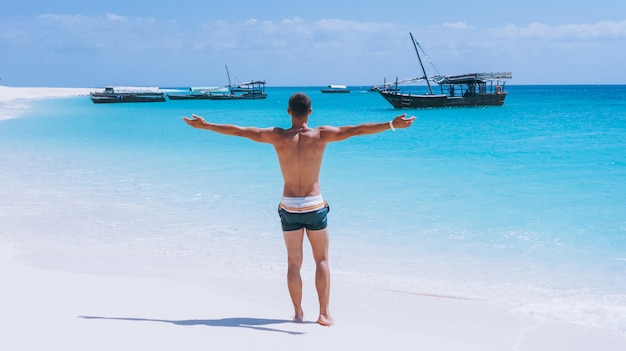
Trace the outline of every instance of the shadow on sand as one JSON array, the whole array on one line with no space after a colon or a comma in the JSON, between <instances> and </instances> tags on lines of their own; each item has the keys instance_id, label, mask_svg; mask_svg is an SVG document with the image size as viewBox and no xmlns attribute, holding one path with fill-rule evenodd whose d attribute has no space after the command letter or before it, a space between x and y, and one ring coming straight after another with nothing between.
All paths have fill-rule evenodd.
<instances>
[{"instance_id":1,"label":"shadow on sand","mask_svg":"<svg viewBox=\"0 0 626 351\"><path fill-rule=\"evenodd\" d=\"M296 323L290 320L275 319L249 318L244 317L240 318L205 319L177 320L165 320L159 319L112 317L90 316L79 316L79 318L88 319L113 320L140 322L158 322L184 326L193 326L200 325L216 327L234 327L254 329L257 330L284 333L292 335L302 335L307 333L301 332L284 330L268 327L268 325ZM308 324L313 322L304 322Z\"/></svg>"}]
</instances>

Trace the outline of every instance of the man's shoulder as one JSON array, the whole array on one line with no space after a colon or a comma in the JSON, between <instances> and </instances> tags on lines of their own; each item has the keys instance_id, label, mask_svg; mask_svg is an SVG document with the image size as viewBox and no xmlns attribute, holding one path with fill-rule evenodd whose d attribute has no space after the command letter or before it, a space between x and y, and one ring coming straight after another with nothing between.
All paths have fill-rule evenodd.
<instances>
[{"instance_id":1,"label":"man's shoulder","mask_svg":"<svg viewBox=\"0 0 626 351\"><path fill-rule=\"evenodd\" d=\"M334 135L339 134L341 130L340 128L336 126L324 125L325 126L320 126L316 128L317 133L318 133L322 136L330 136Z\"/></svg>"},{"instance_id":2,"label":"man's shoulder","mask_svg":"<svg viewBox=\"0 0 626 351\"><path fill-rule=\"evenodd\" d=\"M339 128L335 126L327 125L322 125L324 126L320 126L316 127L317 130L326 132L327 131L335 131L339 130Z\"/></svg>"}]
</instances>

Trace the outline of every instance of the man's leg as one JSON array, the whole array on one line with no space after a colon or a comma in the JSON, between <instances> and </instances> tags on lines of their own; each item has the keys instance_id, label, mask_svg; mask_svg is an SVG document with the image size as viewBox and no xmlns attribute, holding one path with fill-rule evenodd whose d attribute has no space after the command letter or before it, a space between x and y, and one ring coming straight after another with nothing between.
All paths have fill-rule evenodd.
<instances>
[{"instance_id":1,"label":"man's leg","mask_svg":"<svg viewBox=\"0 0 626 351\"><path fill-rule=\"evenodd\" d=\"M311 244L313 255L316 265L315 280L318 296L320 308L320 313L317 322L322 325L329 326L334 323L329 311L330 283L330 271L328 262L329 240L329 232L328 228L320 230L307 230L307 236Z\"/></svg>"},{"instance_id":2,"label":"man's leg","mask_svg":"<svg viewBox=\"0 0 626 351\"><path fill-rule=\"evenodd\" d=\"M287 249L288 261L287 278L288 288L295 312L294 317L294 321L299 322L303 322L304 318L301 304L302 300L302 281L300 271L303 259L303 252L302 245L303 243L304 229L292 231L285 231L283 232L285 244Z\"/></svg>"}]
</instances>

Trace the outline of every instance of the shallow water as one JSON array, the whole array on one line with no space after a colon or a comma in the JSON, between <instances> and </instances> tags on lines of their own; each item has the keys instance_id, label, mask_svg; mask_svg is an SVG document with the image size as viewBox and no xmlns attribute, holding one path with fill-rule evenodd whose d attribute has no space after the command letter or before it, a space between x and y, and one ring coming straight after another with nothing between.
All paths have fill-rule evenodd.
<instances>
[{"instance_id":1,"label":"shallow water","mask_svg":"<svg viewBox=\"0 0 626 351\"><path fill-rule=\"evenodd\" d=\"M109 273L220 275L239 274L283 276L285 256L276 208L283 188L277 162L271 146L191 129L180 118L195 112L214 122L261 126L290 126L285 104L294 91L308 92L314 103L310 124L355 124L370 121L386 121L403 112L419 117L411 129L355 138L328 146L321 179L324 198L330 203L331 259L335 280L408 292L463 297L510 304L512 309L586 325L626 331L626 181L626 86L511 86L504 107L415 110L394 110L381 96L355 87L350 94L321 94L318 87L269 88L266 101L169 101L165 103L93 105L88 97L34 101L21 118L0 121L0 209L0 240L21 242L33 263L52 268Z\"/></svg>"}]
</instances>

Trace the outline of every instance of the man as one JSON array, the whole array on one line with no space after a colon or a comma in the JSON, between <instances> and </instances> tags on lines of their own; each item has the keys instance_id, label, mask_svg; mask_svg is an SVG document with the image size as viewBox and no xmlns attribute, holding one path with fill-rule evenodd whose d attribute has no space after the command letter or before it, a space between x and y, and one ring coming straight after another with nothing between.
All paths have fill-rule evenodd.
<instances>
[{"instance_id":1,"label":"man","mask_svg":"<svg viewBox=\"0 0 626 351\"><path fill-rule=\"evenodd\" d=\"M284 186L279 211L288 258L288 269L287 274L288 288L295 311L294 321L303 322L304 316L301 305L302 295L302 282L300 272L303 259L302 246L305 229L307 237L310 242L316 266L315 282L320 308L317 322L328 327L334 323L329 311L330 275L328 261L329 233L327 222L328 204L323 200L320 189L319 176L325 147L328 143L344 140L353 136L378 133L390 129L410 127L415 117L406 118L406 114L395 117L392 121L377 123L369 123L353 126L321 126L313 129L308 126L308 119L312 112L310 98L303 93L296 93L290 97L287 112L291 117L292 127L288 129L276 127L269 128L243 127L235 125L209 123L199 116L193 114L191 119L184 117L184 121L195 128L204 129L223 134L248 138L254 141L273 145L278 158L284 181Z\"/></svg>"}]
</instances>

